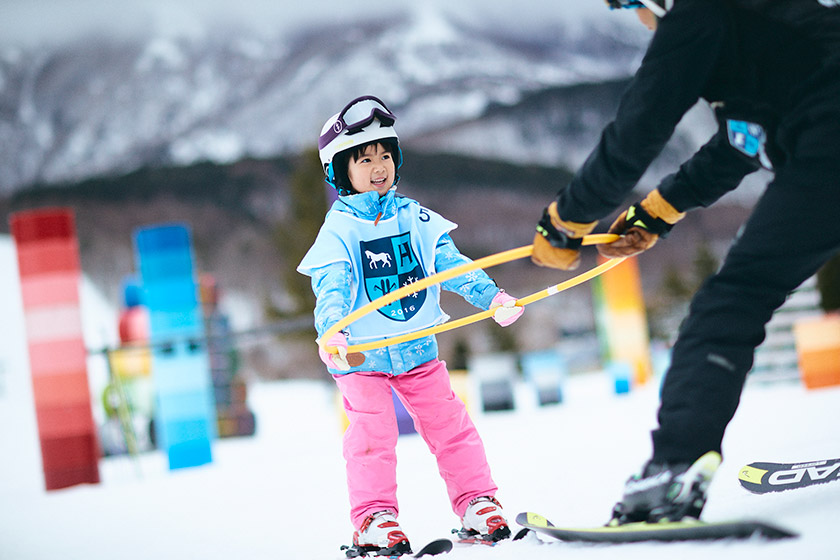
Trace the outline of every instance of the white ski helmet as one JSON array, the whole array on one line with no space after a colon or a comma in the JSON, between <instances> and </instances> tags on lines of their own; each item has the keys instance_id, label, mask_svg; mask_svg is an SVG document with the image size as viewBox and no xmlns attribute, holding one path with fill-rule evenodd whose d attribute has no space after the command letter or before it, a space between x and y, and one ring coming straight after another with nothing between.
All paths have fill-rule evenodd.
<instances>
[{"instance_id":1,"label":"white ski helmet","mask_svg":"<svg viewBox=\"0 0 840 560\"><path fill-rule=\"evenodd\" d=\"M337 154L373 141L391 139L397 147L398 154L394 154L396 167L399 168L402 162L397 132L393 127L396 117L380 99L369 95L356 98L345 106L343 110L329 118L322 128L318 141L319 155L328 183L337 189L335 169L332 162Z\"/></svg>"},{"instance_id":2,"label":"white ski helmet","mask_svg":"<svg viewBox=\"0 0 840 560\"><path fill-rule=\"evenodd\" d=\"M658 17L663 17L673 6L675 0L605 0L611 9L634 8L638 8L643 7L647 8Z\"/></svg>"}]
</instances>

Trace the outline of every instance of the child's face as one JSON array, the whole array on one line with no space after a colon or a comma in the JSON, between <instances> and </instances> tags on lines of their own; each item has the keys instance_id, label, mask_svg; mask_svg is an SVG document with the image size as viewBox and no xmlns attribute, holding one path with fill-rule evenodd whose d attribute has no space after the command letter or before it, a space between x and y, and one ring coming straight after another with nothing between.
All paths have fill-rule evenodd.
<instances>
[{"instance_id":1,"label":"child's face","mask_svg":"<svg viewBox=\"0 0 840 560\"><path fill-rule=\"evenodd\" d=\"M380 144L374 144L366 147L365 151L356 161L351 157L348 164L348 177L354 189L360 193L375 191L381 196L387 193L395 181L396 173L394 160L390 153Z\"/></svg>"}]
</instances>

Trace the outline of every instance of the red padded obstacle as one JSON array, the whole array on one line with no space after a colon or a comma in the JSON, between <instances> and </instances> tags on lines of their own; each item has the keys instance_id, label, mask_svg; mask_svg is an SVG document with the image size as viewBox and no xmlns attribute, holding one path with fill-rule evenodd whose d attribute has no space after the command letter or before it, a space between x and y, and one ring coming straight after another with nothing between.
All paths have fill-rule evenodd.
<instances>
[{"instance_id":1,"label":"red padded obstacle","mask_svg":"<svg viewBox=\"0 0 840 560\"><path fill-rule=\"evenodd\" d=\"M99 449L92 413L86 366L86 351L83 340L79 299L79 282L81 274L78 245L72 211L62 208L50 208L14 213L11 218L11 230L16 244L36 415L37 419L46 489L54 490L82 483L99 483L98 465Z\"/></svg>"}]
</instances>

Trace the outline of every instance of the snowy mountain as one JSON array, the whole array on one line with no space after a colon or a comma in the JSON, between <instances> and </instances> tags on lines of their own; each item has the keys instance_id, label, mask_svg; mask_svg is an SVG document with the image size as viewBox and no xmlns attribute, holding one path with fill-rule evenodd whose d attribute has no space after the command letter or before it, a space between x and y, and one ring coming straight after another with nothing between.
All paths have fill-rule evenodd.
<instances>
[{"instance_id":1,"label":"snowy mountain","mask_svg":"<svg viewBox=\"0 0 840 560\"><path fill-rule=\"evenodd\" d=\"M499 147L488 140L520 143L508 156L520 161L575 166L614 108L589 98L586 107L562 117L573 126L557 128L557 115L547 118L541 99L573 96L581 84L621 84L634 69L650 35L630 17L619 17L602 8L513 14L505 21L498 10L467 14L426 5L409 10L390 10L379 20L312 20L272 34L234 20L203 25L198 19L182 29L158 25L130 34L89 33L50 42L0 45L0 193L7 193L34 183L54 183L125 172L147 165L183 165L205 160L226 163L248 156L265 157L293 153L312 146L324 120L354 96L371 93L382 97L399 116L401 138L410 145L415 137L422 148L486 155Z\"/></svg>"}]
</instances>

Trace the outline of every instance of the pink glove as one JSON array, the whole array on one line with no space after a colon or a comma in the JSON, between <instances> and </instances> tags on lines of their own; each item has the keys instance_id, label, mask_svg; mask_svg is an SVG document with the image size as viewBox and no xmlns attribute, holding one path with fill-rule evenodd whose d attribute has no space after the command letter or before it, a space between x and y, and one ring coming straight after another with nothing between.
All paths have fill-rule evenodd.
<instances>
[{"instance_id":1,"label":"pink glove","mask_svg":"<svg viewBox=\"0 0 840 560\"><path fill-rule=\"evenodd\" d=\"M331 354L324 350L319 343L319 356L321 360L327 367L343 371L347 371L351 367L347 360L347 341L346 336L343 332L338 332L329 339L326 344L328 346L333 346L337 348L337 354Z\"/></svg>"},{"instance_id":2,"label":"pink glove","mask_svg":"<svg viewBox=\"0 0 840 560\"><path fill-rule=\"evenodd\" d=\"M498 324L505 327L515 322L524 312L524 307L515 305L517 299L504 292L504 290L500 290L493 299L490 306L490 310L496 308L493 317Z\"/></svg>"}]
</instances>

